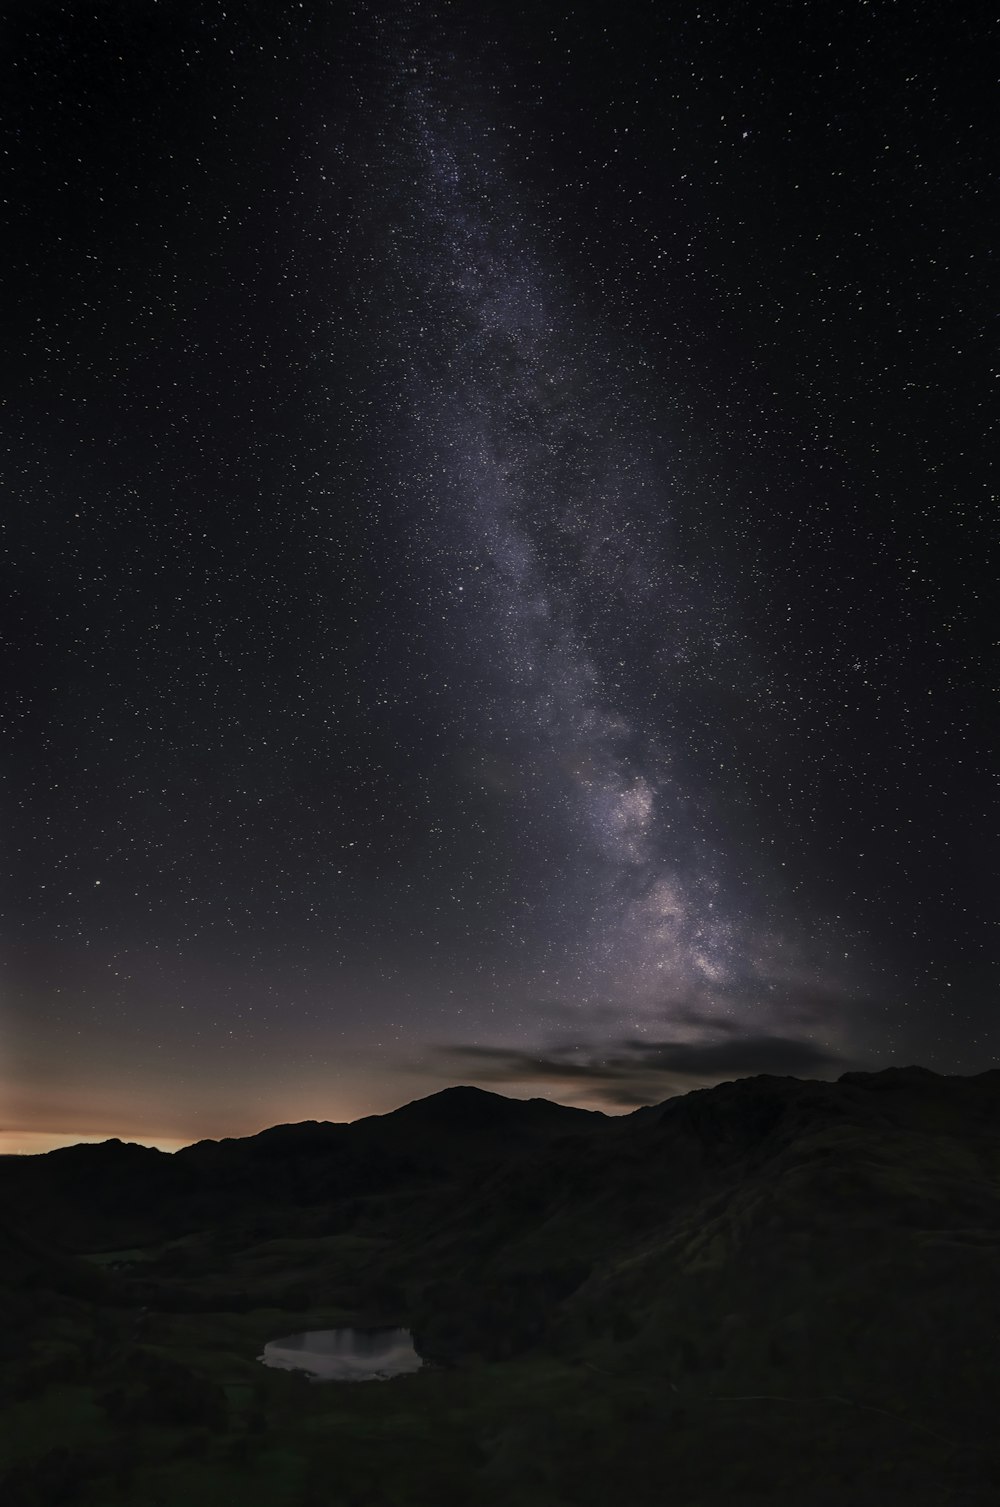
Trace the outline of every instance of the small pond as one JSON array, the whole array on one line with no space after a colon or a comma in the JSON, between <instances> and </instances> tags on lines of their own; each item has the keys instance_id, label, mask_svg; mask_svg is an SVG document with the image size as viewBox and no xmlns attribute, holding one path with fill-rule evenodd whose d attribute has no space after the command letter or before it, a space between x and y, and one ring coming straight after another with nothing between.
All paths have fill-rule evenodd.
<instances>
[{"instance_id":1,"label":"small pond","mask_svg":"<svg viewBox=\"0 0 1000 1507\"><path fill-rule=\"evenodd\" d=\"M258 1359L269 1367L304 1371L315 1381L358 1381L384 1379L415 1372L424 1364L414 1347L411 1331L402 1328L376 1329L341 1328L330 1330L307 1331L268 1342Z\"/></svg>"}]
</instances>

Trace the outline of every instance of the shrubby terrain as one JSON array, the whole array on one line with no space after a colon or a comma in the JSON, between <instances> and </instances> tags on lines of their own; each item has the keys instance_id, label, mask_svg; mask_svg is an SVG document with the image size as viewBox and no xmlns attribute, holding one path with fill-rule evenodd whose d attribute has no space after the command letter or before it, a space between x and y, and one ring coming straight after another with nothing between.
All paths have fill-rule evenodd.
<instances>
[{"instance_id":1,"label":"shrubby terrain","mask_svg":"<svg viewBox=\"0 0 1000 1507\"><path fill-rule=\"evenodd\" d=\"M699 1507L986 1504L1000 1500L998 1345L1000 1321L1000 1071L961 1080L913 1068L819 1082L763 1077L723 1084L620 1119L458 1088L363 1122L282 1126L243 1140L200 1143L174 1155L114 1142L0 1161L0 1497L7 1507L210 1507L230 1501L244 1507L460 1507L604 1507L611 1502ZM349 1324L410 1326L429 1367L381 1385L316 1385L256 1362L264 1341L302 1329Z\"/></svg>"}]
</instances>

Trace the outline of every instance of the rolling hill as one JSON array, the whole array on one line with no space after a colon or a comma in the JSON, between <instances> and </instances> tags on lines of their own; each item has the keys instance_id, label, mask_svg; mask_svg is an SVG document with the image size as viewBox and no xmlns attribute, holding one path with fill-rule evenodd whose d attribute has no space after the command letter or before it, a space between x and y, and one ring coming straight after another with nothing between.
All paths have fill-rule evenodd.
<instances>
[{"instance_id":1,"label":"rolling hill","mask_svg":"<svg viewBox=\"0 0 1000 1507\"><path fill-rule=\"evenodd\" d=\"M1000 1458L991 1442L999 1392L995 1351L1000 1324L1000 1071L962 1080L911 1068L844 1075L836 1084L766 1076L726 1083L620 1119L458 1087L351 1125L305 1122L239 1140L199 1143L171 1156L113 1142L0 1161L0 1191L19 1228L0 1239L0 1284L8 1295L31 1282L36 1327L25 1343L49 1348L41 1393L51 1384L54 1331L80 1350L74 1371L113 1436L126 1414L99 1398L167 1396L201 1396L214 1433L208 1451L256 1456L247 1412L225 1412L219 1385L250 1387L265 1433L276 1430L309 1474L325 1451L284 1409L285 1387L252 1361L258 1339L328 1321L409 1325L434 1369L391 1396L416 1398L427 1428L444 1428L447 1396L469 1450L460 1490L488 1503L595 1504L624 1489L633 1502L658 1501L660 1471L668 1467L682 1503L872 1501L987 1502L1000 1490ZM313 1390L302 1416L326 1416L349 1403ZM419 1481L408 1496L393 1475L393 1501L425 1501ZM437 1456L424 1474L447 1497ZM18 1392L18 1359L7 1354L6 1377ZM729 1443L721 1456L709 1443L720 1429ZM518 1404L539 1386L544 1406ZM110 1467L90 1468L105 1491ZM182 1408L177 1429L197 1428ZM590 1419L585 1440L574 1419Z\"/></svg>"}]
</instances>

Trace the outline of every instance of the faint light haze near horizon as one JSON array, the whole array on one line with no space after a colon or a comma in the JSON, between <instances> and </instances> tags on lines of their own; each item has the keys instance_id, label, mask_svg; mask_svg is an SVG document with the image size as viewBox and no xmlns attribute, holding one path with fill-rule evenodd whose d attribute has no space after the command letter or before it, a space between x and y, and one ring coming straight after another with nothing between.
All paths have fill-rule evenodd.
<instances>
[{"instance_id":1,"label":"faint light haze near horizon","mask_svg":"<svg viewBox=\"0 0 1000 1507\"><path fill-rule=\"evenodd\" d=\"M980 1071L994 1063L983 639L982 419L968 402L987 352L950 320L955 285L934 269L980 243L979 150L969 144L950 183L910 111L887 20L854 78L857 37L845 34L828 73L822 24L684 18L669 45L651 9L589 28L583 15L490 17L420 5L237 23L89 18L60 53L55 13L17 35L33 84L10 173L17 233L5 258L22 369L9 403L8 481L15 503L13 754L2 1141L18 1151L113 1135L173 1147L294 1119L354 1120L458 1082L615 1112L751 1072L820 1077L917 1060L938 1071ZM853 109L893 150L894 177L846 123ZM816 71L809 101L799 95L800 46ZM963 308L986 307L965 260ZM928 227L918 256L903 228L919 212Z\"/></svg>"}]
</instances>

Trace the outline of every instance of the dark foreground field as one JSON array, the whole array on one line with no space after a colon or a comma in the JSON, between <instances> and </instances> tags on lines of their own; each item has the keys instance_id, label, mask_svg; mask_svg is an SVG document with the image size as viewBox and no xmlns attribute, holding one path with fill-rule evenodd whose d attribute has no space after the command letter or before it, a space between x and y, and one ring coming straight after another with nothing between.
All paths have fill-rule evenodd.
<instances>
[{"instance_id":1,"label":"dark foreground field","mask_svg":"<svg viewBox=\"0 0 1000 1507\"><path fill-rule=\"evenodd\" d=\"M394 1504L558 1507L872 1504L979 1504L1000 1501L998 1345L1000 1326L1000 1071L960 1080L912 1070L847 1075L835 1084L759 1077L692 1094L620 1120L457 1088L368 1122L279 1127L247 1140L199 1144L173 1156L116 1142L0 1161L0 1500L8 1507L217 1507L390 1507ZM266 1339L343 1323L409 1325L430 1364L415 1376L364 1385L313 1384L255 1361Z\"/></svg>"}]
</instances>

